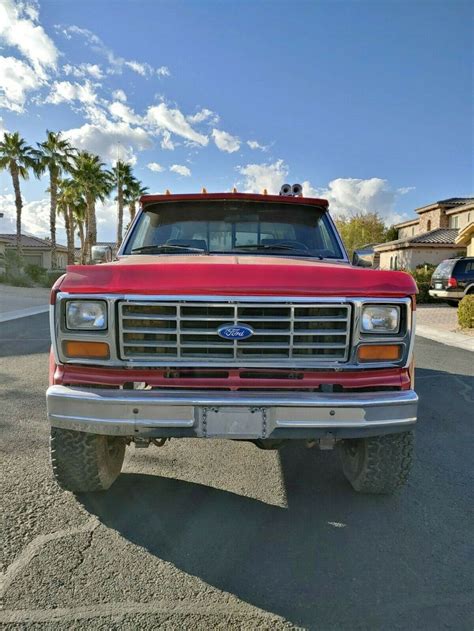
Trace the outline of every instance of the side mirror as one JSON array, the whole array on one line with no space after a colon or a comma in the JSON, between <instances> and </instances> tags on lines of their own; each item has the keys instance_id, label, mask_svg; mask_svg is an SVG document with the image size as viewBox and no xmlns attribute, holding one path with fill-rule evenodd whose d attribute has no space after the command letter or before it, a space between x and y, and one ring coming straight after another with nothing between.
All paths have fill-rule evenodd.
<instances>
[{"instance_id":1,"label":"side mirror","mask_svg":"<svg viewBox=\"0 0 474 631\"><path fill-rule=\"evenodd\" d=\"M353 254L352 261L352 265L361 267L366 268L370 268L374 267L374 253L372 252L356 250Z\"/></svg>"},{"instance_id":2,"label":"side mirror","mask_svg":"<svg viewBox=\"0 0 474 631\"><path fill-rule=\"evenodd\" d=\"M92 263L96 264L110 262L112 259L112 248L107 245L96 245L91 247L91 257Z\"/></svg>"}]
</instances>

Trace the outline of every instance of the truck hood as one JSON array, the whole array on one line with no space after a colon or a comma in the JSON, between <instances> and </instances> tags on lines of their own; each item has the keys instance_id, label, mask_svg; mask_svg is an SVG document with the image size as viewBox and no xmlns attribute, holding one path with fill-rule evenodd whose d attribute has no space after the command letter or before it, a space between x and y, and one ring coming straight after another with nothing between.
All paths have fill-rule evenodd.
<instances>
[{"instance_id":1,"label":"truck hood","mask_svg":"<svg viewBox=\"0 0 474 631\"><path fill-rule=\"evenodd\" d=\"M75 293L139 294L144 295L236 295L301 296L356 296L395 297L417 294L417 288L413 278L404 272L383 271L354 267L346 263L281 257L241 255L138 255L124 257L112 263L96 265L68 266L66 275L60 286L60 291Z\"/></svg>"}]
</instances>

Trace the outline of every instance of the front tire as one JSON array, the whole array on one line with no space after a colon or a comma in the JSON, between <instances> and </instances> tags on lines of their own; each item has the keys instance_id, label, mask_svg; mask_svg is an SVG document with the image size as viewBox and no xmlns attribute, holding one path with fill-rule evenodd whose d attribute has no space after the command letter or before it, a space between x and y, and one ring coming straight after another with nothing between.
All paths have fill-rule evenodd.
<instances>
[{"instance_id":1,"label":"front tire","mask_svg":"<svg viewBox=\"0 0 474 631\"><path fill-rule=\"evenodd\" d=\"M61 488L74 492L84 492L103 491L108 489L120 473L124 458L126 442L123 438L81 432L51 427L50 449L51 461L54 477Z\"/></svg>"},{"instance_id":2,"label":"front tire","mask_svg":"<svg viewBox=\"0 0 474 631\"><path fill-rule=\"evenodd\" d=\"M406 432L365 438L345 440L340 443L339 450L344 474L355 490L362 493L381 494L392 494L406 484L412 465L414 442L414 432Z\"/></svg>"},{"instance_id":3,"label":"front tire","mask_svg":"<svg viewBox=\"0 0 474 631\"><path fill-rule=\"evenodd\" d=\"M455 300L446 300L447 304L452 307L458 307L459 301Z\"/></svg>"}]
</instances>

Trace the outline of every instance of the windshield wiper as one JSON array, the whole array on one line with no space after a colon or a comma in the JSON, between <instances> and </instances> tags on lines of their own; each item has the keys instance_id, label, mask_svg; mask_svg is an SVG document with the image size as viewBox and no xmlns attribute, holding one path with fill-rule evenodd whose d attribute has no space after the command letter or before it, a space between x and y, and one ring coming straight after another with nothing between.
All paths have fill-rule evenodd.
<instances>
[{"instance_id":1,"label":"windshield wiper","mask_svg":"<svg viewBox=\"0 0 474 631\"><path fill-rule=\"evenodd\" d=\"M312 253L309 251L303 250L294 246L290 244L243 244L234 248L234 251L237 251L245 249L252 249L257 251L262 250L266 251L271 250L287 250L298 253L302 256L312 257L321 259L324 258L320 255Z\"/></svg>"},{"instance_id":2,"label":"windshield wiper","mask_svg":"<svg viewBox=\"0 0 474 631\"><path fill-rule=\"evenodd\" d=\"M130 251L133 253L144 253L163 252L176 250L186 252L196 252L209 254L208 250L203 248L199 248L188 246L176 244L159 244L155 245L148 245L135 248Z\"/></svg>"}]
</instances>

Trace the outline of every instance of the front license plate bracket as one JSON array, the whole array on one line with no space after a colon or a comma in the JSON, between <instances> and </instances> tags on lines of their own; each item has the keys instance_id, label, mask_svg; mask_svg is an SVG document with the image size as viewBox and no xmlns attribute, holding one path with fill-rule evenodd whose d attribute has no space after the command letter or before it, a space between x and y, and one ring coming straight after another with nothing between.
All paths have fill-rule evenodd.
<instances>
[{"instance_id":1,"label":"front license plate bracket","mask_svg":"<svg viewBox=\"0 0 474 631\"><path fill-rule=\"evenodd\" d=\"M212 407L203 407L198 409L200 434L204 437L213 438L248 438L257 439L266 437L266 424L267 414L265 408L258 407L214 406Z\"/></svg>"}]
</instances>

